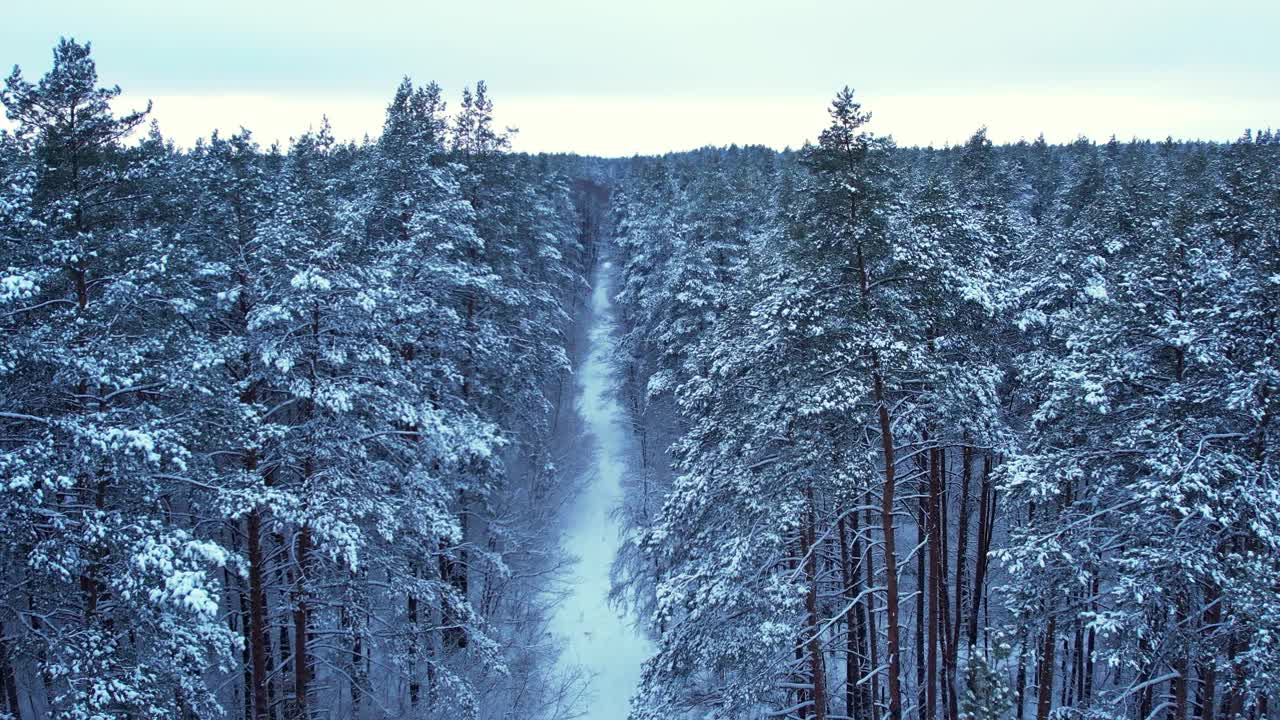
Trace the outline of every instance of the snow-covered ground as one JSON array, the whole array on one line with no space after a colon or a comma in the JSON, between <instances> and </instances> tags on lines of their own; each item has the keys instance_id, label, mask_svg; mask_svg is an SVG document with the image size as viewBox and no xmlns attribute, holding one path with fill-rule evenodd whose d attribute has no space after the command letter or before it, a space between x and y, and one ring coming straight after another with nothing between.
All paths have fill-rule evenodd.
<instances>
[{"instance_id":1,"label":"snow-covered ground","mask_svg":"<svg viewBox=\"0 0 1280 720\"><path fill-rule=\"evenodd\" d=\"M626 467L626 438L623 412L611 391L615 385L614 372L609 360L613 341L611 315L610 264L604 261L597 270L593 290L589 352L578 378L578 406L596 456L587 466L592 474L579 497L564 539L568 551L579 558L573 575L571 591L555 618L554 629L568 639L565 662L582 667L592 675L591 696L586 705L585 720L623 720L627 715L630 697L638 683L642 661L650 654L650 644L634 629L631 619L622 616L608 605L609 571L619 545L619 530L610 513L622 501L622 480Z\"/></svg>"}]
</instances>

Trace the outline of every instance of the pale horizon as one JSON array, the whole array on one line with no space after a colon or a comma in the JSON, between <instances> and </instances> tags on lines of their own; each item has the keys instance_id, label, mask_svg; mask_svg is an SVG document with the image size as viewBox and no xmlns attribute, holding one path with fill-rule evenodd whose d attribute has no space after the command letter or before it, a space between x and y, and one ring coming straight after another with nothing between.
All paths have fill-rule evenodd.
<instances>
[{"instance_id":1,"label":"pale horizon","mask_svg":"<svg viewBox=\"0 0 1280 720\"><path fill-rule=\"evenodd\" d=\"M1270 128L1280 116L1280 100L1271 91L1280 79L1280 55L1265 37L1280 11L1262 2L1208 4L1133 2L1119 8L1100 2L1078 3L1076 12L1028 9L1005 0L977 3L957 10L936 3L905 10L856 3L834 7L812 0L772 9L768 4L708 2L689 5L664 0L648 10L600 7L583 2L501 3L488 7L410 8L374 1L360 15L303 14L300 3L281 3L265 8L243 3L175 10L153 2L126 2L105 10L85 1L19 8L1 36L6 67L18 64L28 79L38 79L51 64L51 48L61 35L92 43L102 83L122 87L121 108L155 102L154 116L166 136L186 146L216 129L225 134L247 126L263 144L288 141L328 117L338 139L354 140L379 134L386 105L401 77L439 82L454 105L463 87L484 79L491 89L498 124L517 128L515 150L613 156L661 153L729 143L798 148L826 125L826 106L838 88L849 84L875 119L872 129L910 147L961 143L982 126L997 143L1044 136L1052 142L1107 138L1233 140L1247 129Z\"/></svg>"},{"instance_id":2,"label":"pale horizon","mask_svg":"<svg viewBox=\"0 0 1280 720\"><path fill-rule=\"evenodd\" d=\"M659 154L727 144L798 148L824 128L829 97L780 98L505 97L492 85L497 125L514 129L513 150L524 152L571 153L609 157ZM1186 101L1098 95L955 97L931 96L876 96L860 92L856 95L873 116L872 130L893 137L900 145L940 147L962 143L981 127L998 144L1034 140L1042 133L1050 143L1068 143L1081 136L1104 142L1113 135L1122 141L1174 139L1232 141L1245 131L1273 127L1268 122L1241 123L1231 108ZM154 104L152 115L166 137L187 148L216 130L224 136L246 127L262 145L288 144L289 139L319 126L326 117L337 139L355 141L379 135L389 97L349 97L246 95L208 96L179 95L146 97L127 92L116 103L121 110ZM1202 132L1175 132L1160 124L1160 118L1171 116L1196 123ZM1071 108L1102 103L1112 112L1099 111L1090 117L1071 114ZM1280 99L1267 102L1267 117L1280 117ZM623 128L616 134L597 132L596 128Z\"/></svg>"}]
</instances>

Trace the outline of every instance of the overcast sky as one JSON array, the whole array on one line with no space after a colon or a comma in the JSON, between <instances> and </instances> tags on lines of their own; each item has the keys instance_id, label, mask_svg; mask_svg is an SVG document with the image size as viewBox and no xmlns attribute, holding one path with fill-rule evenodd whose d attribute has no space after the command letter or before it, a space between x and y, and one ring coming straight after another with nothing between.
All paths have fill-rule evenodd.
<instances>
[{"instance_id":1,"label":"overcast sky","mask_svg":"<svg viewBox=\"0 0 1280 720\"><path fill-rule=\"evenodd\" d=\"M518 126L517 149L628 155L734 142L797 146L825 125L825 106L837 88L850 84L876 116L876 129L906 144L959 142L984 124L997 141L1045 134L1051 140L1118 137L1232 139L1248 127L1280 126L1280 3L1273 0L1074 0L1048 3L1031 0L922 1L590 0L363 0L357 4L292 1L218 2L58 0L13 2L0 29L0 64L19 64L30 80L48 70L51 48L61 34L92 42L102 81L122 86L128 102L151 99L164 132L185 144L217 127L227 131L244 124L266 142L295 135L328 114L338 137L377 134L385 106L401 76L438 81L451 95L480 78L489 82L501 124Z\"/></svg>"}]
</instances>

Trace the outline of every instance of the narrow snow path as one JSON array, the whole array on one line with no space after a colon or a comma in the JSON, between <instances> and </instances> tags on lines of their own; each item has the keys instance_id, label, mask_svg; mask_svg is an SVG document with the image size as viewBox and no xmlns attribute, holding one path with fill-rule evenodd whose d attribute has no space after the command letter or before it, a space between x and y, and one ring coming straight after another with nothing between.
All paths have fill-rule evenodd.
<instances>
[{"instance_id":1,"label":"narrow snow path","mask_svg":"<svg viewBox=\"0 0 1280 720\"><path fill-rule=\"evenodd\" d=\"M610 359L613 343L611 310L610 263L605 261L595 270L588 356L580 370L578 382L578 407L596 457L586 465L592 473L579 498L563 540L568 551L579 558L573 575L571 593L558 610L554 629L568 639L564 661L581 667L592 674L591 697L585 705L584 720L625 720L630 698L639 681L641 665L650 653L650 643L635 630L629 618L622 617L609 606L610 568L619 546L619 530L610 513L622 500L627 445L623 411L612 392L616 384Z\"/></svg>"}]
</instances>

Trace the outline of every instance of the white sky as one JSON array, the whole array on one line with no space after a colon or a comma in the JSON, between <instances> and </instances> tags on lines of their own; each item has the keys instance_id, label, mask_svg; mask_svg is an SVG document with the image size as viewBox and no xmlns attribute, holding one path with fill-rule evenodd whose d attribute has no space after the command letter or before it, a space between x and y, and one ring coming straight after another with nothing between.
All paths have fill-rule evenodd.
<instances>
[{"instance_id":1,"label":"white sky","mask_svg":"<svg viewBox=\"0 0 1280 720\"><path fill-rule=\"evenodd\" d=\"M500 123L518 127L517 149L627 155L734 142L797 146L825 126L825 106L837 88L849 83L876 117L876 129L909 144L960 142L983 124L995 139L1094 137L1193 137L1230 140L1247 128L1280 125L1280 3L1263 0L1076 0L1051 4L1029 0L970 0L962 2L691 0L500 0L453 2L371 0L329 9L296 0L186 4L148 0L63 0L10 7L0 34L0 64L19 63L30 80L44 73L59 34L93 41L102 81L123 86L129 103L151 98L164 133L186 144L216 128L250 127L262 141L285 140L328 115L339 138L378 133L385 104L402 75L440 82L451 95L479 78L490 83Z\"/></svg>"}]
</instances>

